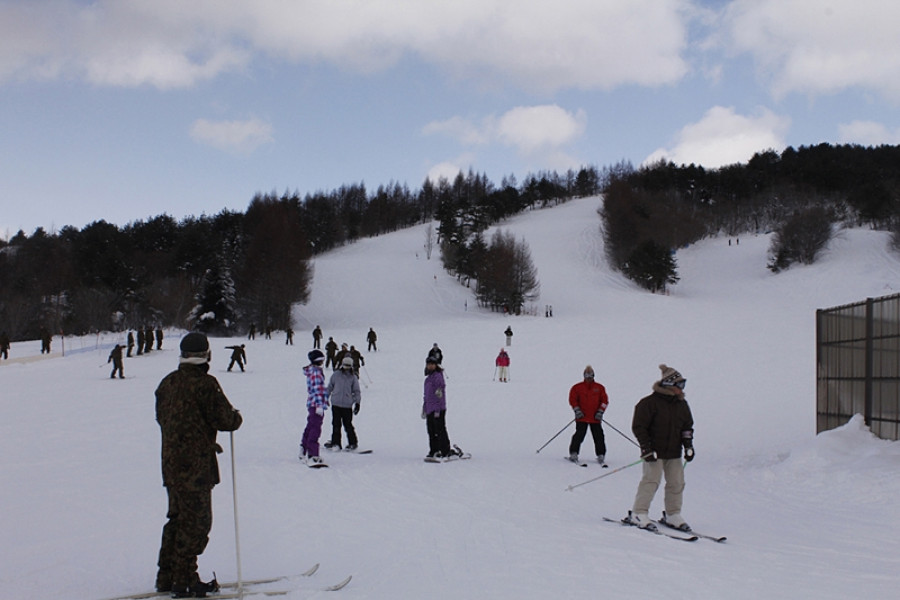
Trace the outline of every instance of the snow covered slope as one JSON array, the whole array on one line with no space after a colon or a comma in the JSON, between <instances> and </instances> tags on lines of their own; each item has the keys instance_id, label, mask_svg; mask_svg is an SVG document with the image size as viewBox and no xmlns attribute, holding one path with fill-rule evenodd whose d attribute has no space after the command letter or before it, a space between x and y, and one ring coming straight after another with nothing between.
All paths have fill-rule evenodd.
<instances>
[{"instance_id":1,"label":"snow covered slope","mask_svg":"<svg viewBox=\"0 0 900 600\"><path fill-rule=\"evenodd\" d=\"M814 310L900 290L900 260L888 253L885 233L857 230L843 232L820 263L774 275L765 269L768 236L708 240L677 252L681 281L667 297L640 291L605 265L595 197L516 216L501 226L528 242L542 284L537 316L507 317L479 309L469 291L424 256L424 226L370 239L317 258L311 302L296 308L295 346L287 346L280 331L270 340L247 341L248 372L226 373L229 339L213 339L213 372L246 421L234 436L243 577L290 575L291 600L324 596L315 590L353 573L353 581L338 594L344 599L607 598L887 598L896 594L900 528L890 506L900 495L900 445L874 439L857 419L839 430L815 436ZM106 360L114 335L66 341L67 355L0 365L0 539L0 589L5 599L101 598L151 587L166 502L159 474L159 433L154 418L154 388L177 365L177 332L170 333L163 351L125 361L125 381L109 380ZM631 407L649 390L663 361L688 378L687 394L696 419L697 459L688 466L684 515L697 530L729 536L727 544L678 542L601 522L601 516L620 517L630 508L640 472L637 466L573 490L565 488L603 473L595 464L583 470L563 461L571 428L540 453L535 451L572 418L566 394L589 363L610 392L609 423L630 436ZM331 469L308 470L295 458L304 420L305 386L301 370L315 324L327 335L364 349L369 326L379 333L379 351L366 354L362 410L355 420L362 445L376 450L370 455L325 454ZM424 354L434 341L444 349L448 380L448 426L452 440L475 455L471 461L435 465L422 462L428 444L420 414ZM215 570L221 580L236 578L229 435L224 434L211 542L200 562L204 577ZM637 460L633 443L607 427L608 460L615 468ZM514 330L509 384L493 381L494 360L509 324ZM39 356L39 342L13 344L13 358ZM323 565L311 579L298 576L316 561ZM542 316L547 303L555 309L552 319ZM652 508L661 511L661 491Z\"/></svg>"}]
</instances>

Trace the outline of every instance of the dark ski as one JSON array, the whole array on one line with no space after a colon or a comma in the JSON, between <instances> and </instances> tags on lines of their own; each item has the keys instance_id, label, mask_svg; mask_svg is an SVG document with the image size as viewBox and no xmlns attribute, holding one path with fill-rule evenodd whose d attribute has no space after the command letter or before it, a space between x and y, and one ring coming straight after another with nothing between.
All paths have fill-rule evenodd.
<instances>
[{"instance_id":1,"label":"dark ski","mask_svg":"<svg viewBox=\"0 0 900 600\"><path fill-rule=\"evenodd\" d=\"M673 534L655 529L642 528L633 523L627 521L623 519L613 519L606 517L602 517L605 522L616 523L623 526L631 527L657 535L663 536L680 541L691 542L697 541L699 537L695 535L683 536Z\"/></svg>"}]
</instances>

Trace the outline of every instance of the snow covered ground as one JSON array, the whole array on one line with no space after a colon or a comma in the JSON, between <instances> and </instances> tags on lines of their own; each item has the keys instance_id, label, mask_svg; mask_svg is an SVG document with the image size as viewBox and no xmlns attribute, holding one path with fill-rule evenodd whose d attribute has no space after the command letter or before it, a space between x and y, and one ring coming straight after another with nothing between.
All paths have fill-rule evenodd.
<instances>
[{"instance_id":1,"label":"snow covered ground","mask_svg":"<svg viewBox=\"0 0 900 600\"><path fill-rule=\"evenodd\" d=\"M225 372L232 339L213 339L213 370L246 423L234 436L242 578L290 576L272 588L291 590L288 599L331 597L350 599L598 598L896 598L900 526L892 507L900 497L900 444L875 439L857 419L841 429L815 436L814 309L900 291L900 260L888 253L885 233L857 230L843 232L819 264L774 275L765 269L768 236L708 240L677 253L681 281L667 297L640 291L606 267L593 198L517 216L502 226L529 243L542 287L537 316L506 317L476 308L470 292L441 270L439 258L424 259L424 226L360 242L318 258L310 304L296 307L295 346L285 346L283 334L247 342L248 372ZM0 366L0 597L19 600L59 598L96 599L151 589L166 503L159 470L159 436L152 393L163 376L176 367L179 332L169 332L163 351L125 360L126 381L110 380L106 359L115 335L66 340L66 354L40 358L38 341L13 344L12 359ZM697 531L729 536L726 544L678 542L602 521L602 516L622 517L630 507L641 472L637 466L567 492L566 488L608 471L564 462L571 428L539 453L535 451L572 418L566 395L589 363L610 394L609 423L629 435L633 403L648 393L663 361L683 372L696 424L696 460L687 467L684 515ZM305 383L301 372L316 324L336 340L363 348L369 326L379 333L379 351L365 354L363 401L356 423L362 447L375 449L370 456L324 453L331 469L309 470L296 459L305 417ZM435 465L422 462L428 446L420 412L424 355L434 341L444 349L448 388L448 426L452 441L475 456L471 461ZM214 492L215 520L210 543L200 562L203 577L236 578L230 437L223 433L222 483ZM614 469L638 459L633 444L607 426L608 460ZM510 383L493 382L494 362L508 324L514 329ZM350 574L354 580L340 592L318 591ZM322 566L312 578L298 575L318 561ZM661 511L661 490L652 511ZM555 316L542 316L549 303Z\"/></svg>"}]
</instances>

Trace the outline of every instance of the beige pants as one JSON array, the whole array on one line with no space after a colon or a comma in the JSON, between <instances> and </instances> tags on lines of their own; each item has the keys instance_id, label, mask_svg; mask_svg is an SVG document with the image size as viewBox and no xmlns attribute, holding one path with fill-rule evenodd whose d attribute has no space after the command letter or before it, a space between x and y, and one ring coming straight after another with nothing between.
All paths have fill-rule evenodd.
<instances>
[{"instance_id":1,"label":"beige pants","mask_svg":"<svg viewBox=\"0 0 900 600\"><path fill-rule=\"evenodd\" d=\"M664 506L667 514L679 514L681 511L685 484L684 479L684 470L682 460L678 459L662 459L652 462L644 462L642 466L643 470L642 479L638 487L632 511L634 514L649 513L650 506L664 474L666 483L665 487Z\"/></svg>"}]
</instances>

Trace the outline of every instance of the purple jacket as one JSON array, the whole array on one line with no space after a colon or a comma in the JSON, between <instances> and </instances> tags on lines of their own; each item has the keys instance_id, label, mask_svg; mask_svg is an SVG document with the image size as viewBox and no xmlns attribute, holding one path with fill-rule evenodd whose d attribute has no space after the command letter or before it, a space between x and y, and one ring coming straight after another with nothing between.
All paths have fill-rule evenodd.
<instances>
[{"instance_id":1,"label":"purple jacket","mask_svg":"<svg viewBox=\"0 0 900 600\"><path fill-rule=\"evenodd\" d=\"M423 409L425 413L431 413L446 410L446 402L445 385L443 372L439 370L435 370L426 377L424 384L424 400Z\"/></svg>"}]
</instances>

